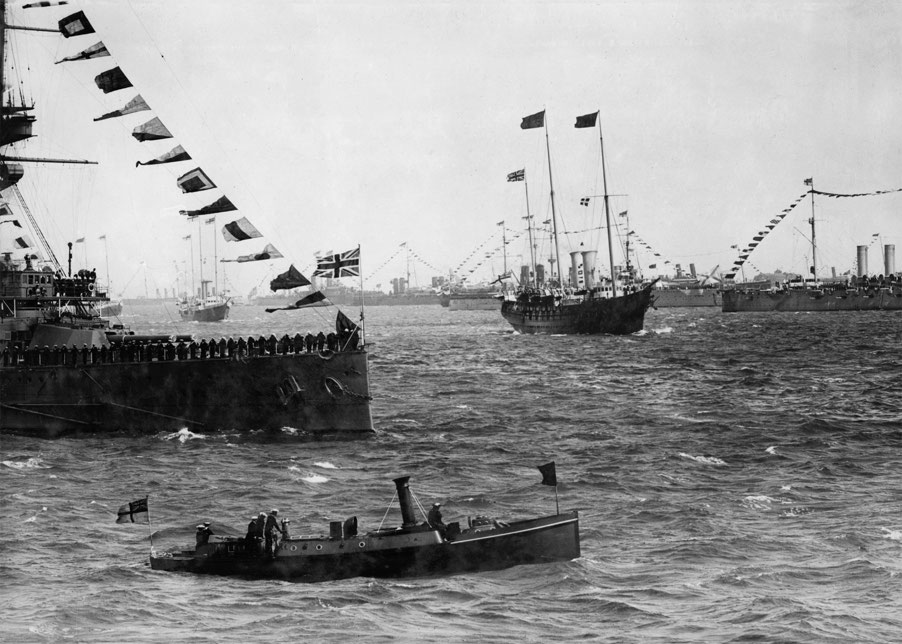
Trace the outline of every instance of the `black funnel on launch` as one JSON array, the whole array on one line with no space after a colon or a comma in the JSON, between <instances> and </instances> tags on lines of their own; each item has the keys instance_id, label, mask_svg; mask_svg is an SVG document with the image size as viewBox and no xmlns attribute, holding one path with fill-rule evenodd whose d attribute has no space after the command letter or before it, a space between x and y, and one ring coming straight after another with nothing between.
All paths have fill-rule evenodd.
<instances>
[{"instance_id":1,"label":"black funnel on launch","mask_svg":"<svg viewBox=\"0 0 902 644\"><path fill-rule=\"evenodd\" d=\"M407 528L414 527L416 522L414 506L408 484L409 476L394 479L397 490L403 521L402 527Z\"/></svg>"}]
</instances>

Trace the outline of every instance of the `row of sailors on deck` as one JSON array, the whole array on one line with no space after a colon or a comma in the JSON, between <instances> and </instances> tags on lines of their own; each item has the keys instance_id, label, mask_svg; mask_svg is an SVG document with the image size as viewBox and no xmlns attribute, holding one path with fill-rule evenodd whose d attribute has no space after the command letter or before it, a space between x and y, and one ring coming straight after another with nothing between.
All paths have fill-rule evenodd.
<instances>
[{"instance_id":1,"label":"row of sailors on deck","mask_svg":"<svg viewBox=\"0 0 902 644\"><path fill-rule=\"evenodd\" d=\"M216 341L186 342L131 342L110 347L84 344L80 346L49 346L21 349L14 346L0 351L0 362L5 366L22 362L28 365L88 364L128 362L187 360L214 358L229 358L244 356L281 355L329 350L334 352L357 349L359 336L355 331L352 338L343 338L333 333L326 335L321 332L316 336L309 334L305 337L299 334L292 338L286 335L281 339L261 337L257 339L251 337Z\"/></svg>"},{"instance_id":2,"label":"row of sailors on deck","mask_svg":"<svg viewBox=\"0 0 902 644\"><path fill-rule=\"evenodd\" d=\"M268 557L274 558L280 540L289 538L289 528L290 520L284 519L279 522L277 509L273 509L268 516L264 511L251 517L245 538L245 552L256 555L264 554ZM198 547L206 544L213 533L210 521L198 525L196 529L196 543Z\"/></svg>"},{"instance_id":3,"label":"row of sailors on deck","mask_svg":"<svg viewBox=\"0 0 902 644\"><path fill-rule=\"evenodd\" d=\"M273 559L278 548L279 541L289 537L289 528L290 520L282 519L280 525L277 509L273 509L268 515L262 511L249 522L245 539L245 550L254 554L262 554Z\"/></svg>"}]
</instances>

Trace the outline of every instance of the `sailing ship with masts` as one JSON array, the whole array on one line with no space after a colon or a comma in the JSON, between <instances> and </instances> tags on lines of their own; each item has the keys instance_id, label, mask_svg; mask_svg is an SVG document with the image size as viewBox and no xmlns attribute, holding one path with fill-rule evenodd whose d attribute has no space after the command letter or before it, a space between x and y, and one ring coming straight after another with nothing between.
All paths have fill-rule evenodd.
<instances>
[{"instance_id":1,"label":"sailing ship with masts","mask_svg":"<svg viewBox=\"0 0 902 644\"><path fill-rule=\"evenodd\" d=\"M83 11L61 17L56 28L27 24L21 10L40 6L41 16L60 10L56 3L39 2L20 6L0 1L0 235L0 276L0 431L50 436L88 432L145 431L283 430L290 427L298 436L314 438L355 438L372 434L367 358L363 330L338 311L334 332L313 334L308 331L235 338L194 338L189 335L137 335L98 316L96 307L109 301L93 270L72 271L72 241L68 242L68 262L61 264L43 230L59 231L64 212L32 211L54 190L54 177L46 175L47 165L61 160L27 154L37 120L26 74L40 74L43 67L19 51L9 55L8 31L16 30L25 37L37 32L61 34L68 40L96 32ZM88 66L102 64L112 53L100 42L62 60ZM104 92L131 86L120 67L98 73L94 80ZM183 175L198 190L214 186L199 168ZM302 276L291 268L273 288L296 287ZM178 162L191 158L182 150L145 164ZM137 97L111 115L131 114L135 104L148 105ZM234 261L257 261L275 256L265 250ZM67 100L58 100L47 107L67 107ZM20 184L28 166L29 180ZM359 261L359 252L345 264ZM147 132L141 125L134 132Z\"/></svg>"},{"instance_id":2,"label":"sailing ship with masts","mask_svg":"<svg viewBox=\"0 0 902 644\"><path fill-rule=\"evenodd\" d=\"M653 300L654 282L639 285L634 267L627 261L625 267L618 267L614 260L609 194L607 188L603 139L597 112L576 118L575 128L598 128L600 145L610 278L598 275L596 265L597 249L570 251L571 265L568 277L564 280L561 259L549 137L544 111L522 118L521 129L545 128L545 134L552 216L550 221L554 251L551 274L546 277L543 265L537 263L534 250L532 222L527 199L527 217L530 245L530 268L522 271L520 287L505 296L501 309L502 316L519 332L534 334L630 334L642 330L646 313ZM509 174L508 181L525 181L525 170ZM553 273L557 264L558 274Z\"/></svg>"},{"instance_id":3,"label":"sailing ship with masts","mask_svg":"<svg viewBox=\"0 0 902 644\"><path fill-rule=\"evenodd\" d=\"M757 233L747 245L741 249L731 271L726 275L727 285L723 290L722 312L735 312L786 311L790 312L902 310L902 272L897 271L895 263L895 244L883 245L883 265L875 272L869 269L868 259L870 243L856 245L856 269L837 276L834 268L830 277L822 276L819 271L815 210L815 194L836 199L868 197L902 192L902 188L861 193L838 193L815 190L813 177L803 181L807 189L786 208ZM751 283L733 281L753 252L772 230L798 206L803 203L806 197L810 197L811 215L808 221L810 228L810 256L809 277L792 275L777 283L759 281Z\"/></svg>"}]
</instances>

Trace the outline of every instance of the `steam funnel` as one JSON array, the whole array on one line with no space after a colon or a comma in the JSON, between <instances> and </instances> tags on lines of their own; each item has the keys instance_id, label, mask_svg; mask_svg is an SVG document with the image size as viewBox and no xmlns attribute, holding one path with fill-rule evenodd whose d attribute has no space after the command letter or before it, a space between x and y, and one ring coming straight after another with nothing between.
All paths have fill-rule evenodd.
<instances>
[{"instance_id":1,"label":"steam funnel","mask_svg":"<svg viewBox=\"0 0 902 644\"><path fill-rule=\"evenodd\" d=\"M409 476L394 479L397 490L403 521L402 527L407 528L414 527L416 522L414 506L408 484Z\"/></svg>"},{"instance_id":2,"label":"steam funnel","mask_svg":"<svg viewBox=\"0 0 902 644\"><path fill-rule=\"evenodd\" d=\"M857 275L859 278L868 274L868 246L864 245L859 245L857 248L857 265L858 271Z\"/></svg>"},{"instance_id":3,"label":"steam funnel","mask_svg":"<svg viewBox=\"0 0 902 644\"><path fill-rule=\"evenodd\" d=\"M595 284L595 268L597 251L593 250L591 251L584 251L582 252L585 287L588 289L594 288Z\"/></svg>"}]
</instances>

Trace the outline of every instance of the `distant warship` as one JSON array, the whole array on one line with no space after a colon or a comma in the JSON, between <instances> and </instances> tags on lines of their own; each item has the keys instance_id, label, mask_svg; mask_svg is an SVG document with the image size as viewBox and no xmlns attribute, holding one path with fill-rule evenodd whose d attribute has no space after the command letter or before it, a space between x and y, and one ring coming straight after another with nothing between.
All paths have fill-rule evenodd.
<instances>
[{"instance_id":1,"label":"distant warship","mask_svg":"<svg viewBox=\"0 0 902 644\"><path fill-rule=\"evenodd\" d=\"M869 245L857 245L857 268L854 275L833 276L819 279L818 274L814 195L819 194L837 198L879 195L901 190L878 191L873 193L841 194L815 191L812 178L804 180L809 188L763 230L758 233L740 255L728 279L732 279L759 242L809 194L811 201L811 216L808 221L811 228L811 278L793 275L779 282L737 283L724 288L722 312L752 312L779 311L796 312L902 310L902 274L895 270L895 245L887 244L883 246L884 271L879 274L869 274L868 259Z\"/></svg>"}]
</instances>

